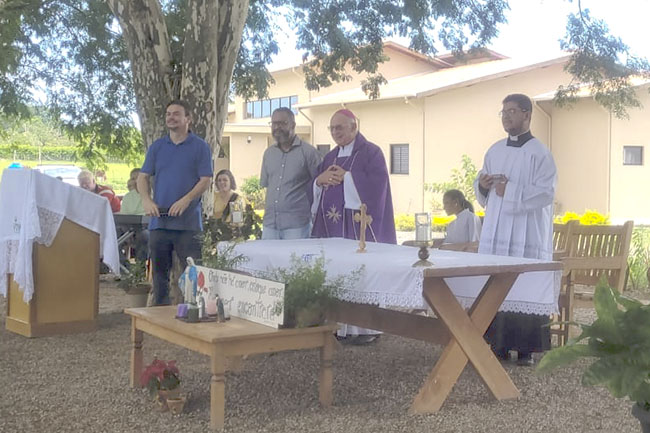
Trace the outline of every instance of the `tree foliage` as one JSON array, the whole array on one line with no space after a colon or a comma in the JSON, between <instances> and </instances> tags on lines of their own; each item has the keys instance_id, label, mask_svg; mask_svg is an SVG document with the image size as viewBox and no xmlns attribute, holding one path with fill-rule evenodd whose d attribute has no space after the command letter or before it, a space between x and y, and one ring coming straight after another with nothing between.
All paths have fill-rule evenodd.
<instances>
[{"instance_id":1,"label":"tree foliage","mask_svg":"<svg viewBox=\"0 0 650 433\"><path fill-rule=\"evenodd\" d=\"M80 152L84 159L102 162L102 155L121 156L143 151L144 147L130 115L136 110L130 73L130 66L119 31L114 24L114 17L103 0L75 0L57 1L35 0L7 0L0 8L0 72L0 109L7 115L29 116L29 106L39 103L38 98L45 97L47 106L54 117L60 119L62 128L81 146ZM33 95L34 88L39 95Z\"/></svg>"},{"instance_id":2,"label":"tree foliage","mask_svg":"<svg viewBox=\"0 0 650 433\"><path fill-rule=\"evenodd\" d=\"M437 197L449 190L454 189L461 191L467 200L474 202L475 193L474 192L474 182L477 176L478 170L469 155L463 154L461 158L461 164L460 168L453 168L451 171L451 180L444 182L425 183L425 190L436 194L431 203L432 209L438 209L442 208L441 203L437 201Z\"/></svg>"},{"instance_id":3,"label":"tree foliage","mask_svg":"<svg viewBox=\"0 0 650 433\"><path fill-rule=\"evenodd\" d=\"M578 2L579 12L569 15L566 36L561 42L561 48L573 53L565 69L574 77L570 84L560 87L556 93L556 103L561 106L570 106L576 101L581 92L587 87L593 95L596 101L619 118L629 118L627 108L637 108L641 106L631 82L636 77L650 78L650 65L647 60L634 56L627 45L620 39L610 34L608 26L603 20L592 18L589 9L582 9L580 0Z\"/></svg>"},{"instance_id":4,"label":"tree foliage","mask_svg":"<svg viewBox=\"0 0 650 433\"><path fill-rule=\"evenodd\" d=\"M197 106L195 130L205 136L214 148L218 147L226 113L227 92L235 92L245 98L266 96L271 77L266 67L278 49L276 38L280 16L292 25L304 56L304 71L307 87L313 91L350 78L350 71L365 75L362 87L370 97L377 97L385 80L378 72L378 66L385 58L382 53L382 40L392 36L408 37L412 49L433 56L439 48L461 54L487 44L498 34L498 26L505 22L506 0L445 0L434 2L419 0L238 0L109 0L0 0L0 110L7 115L29 116L28 107L43 99L48 108L61 119L63 127L79 144L85 157L94 158L107 152L119 155L140 151L158 134L165 132L162 116L164 102L182 96ZM560 101L571 101L582 83L593 83L598 101L618 115L624 115L626 106L638 104L629 86L629 75L648 69L645 62L628 56L627 47L611 35L602 21L592 19L585 10L569 18L568 35L563 46L575 53L568 69L577 79L557 94ZM134 131L133 112L138 112L144 140ZM215 80L228 83L223 93Z\"/></svg>"}]
</instances>

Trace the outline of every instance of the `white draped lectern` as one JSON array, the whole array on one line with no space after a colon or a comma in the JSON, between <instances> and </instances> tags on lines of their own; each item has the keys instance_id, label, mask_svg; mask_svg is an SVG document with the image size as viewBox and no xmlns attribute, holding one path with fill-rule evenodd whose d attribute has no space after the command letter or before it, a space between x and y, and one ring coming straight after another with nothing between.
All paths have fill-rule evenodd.
<instances>
[{"instance_id":1,"label":"white draped lectern","mask_svg":"<svg viewBox=\"0 0 650 433\"><path fill-rule=\"evenodd\" d=\"M98 311L99 261L100 256L113 272L119 273L119 259L115 227L109 203L105 198L65 183L57 179L29 169L5 169L0 184L0 294L7 297L6 329L28 337L34 337L95 330Z\"/></svg>"}]
</instances>

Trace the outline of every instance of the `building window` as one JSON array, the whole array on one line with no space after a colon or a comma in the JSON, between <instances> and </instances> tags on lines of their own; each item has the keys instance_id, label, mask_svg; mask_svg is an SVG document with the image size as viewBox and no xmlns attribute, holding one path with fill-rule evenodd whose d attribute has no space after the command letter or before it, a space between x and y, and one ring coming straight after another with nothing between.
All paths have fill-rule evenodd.
<instances>
[{"instance_id":1,"label":"building window","mask_svg":"<svg viewBox=\"0 0 650 433\"><path fill-rule=\"evenodd\" d=\"M623 146L623 165L643 165L643 146Z\"/></svg>"},{"instance_id":2,"label":"building window","mask_svg":"<svg viewBox=\"0 0 650 433\"><path fill-rule=\"evenodd\" d=\"M325 156L330 150L330 145L328 144L319 144L318 146L317 144L317 149L322 156Z\"/></svg>"},{"instance_id":3,"label":"building window","mask_svg":"<svg viewBox=\"0 0 650 433\"><path fill-rule=\"evenodd\" d=\"M252 101L246 101L246 107L245 118L257 118L270 117L274 110L281 107L286 107L291 109L295 115L298 113L297 109L293 107L298 103L298 96L288 96L284 97Z\"/></svg>"},{"instance_id":4,"label":"building window","mask_svg":"<svg viewBox=\"0 0 650 433\"><path fill-rule=\"evenodd\" d=\"M409 144L390 144L391 154L390 163L391 167L391 174L409 174Z\"/></svg>"}]
</instances>

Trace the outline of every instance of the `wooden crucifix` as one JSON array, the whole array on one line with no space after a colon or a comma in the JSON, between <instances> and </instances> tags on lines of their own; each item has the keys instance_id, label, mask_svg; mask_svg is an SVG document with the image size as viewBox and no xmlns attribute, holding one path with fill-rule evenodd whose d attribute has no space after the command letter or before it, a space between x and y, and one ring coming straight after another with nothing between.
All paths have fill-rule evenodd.
<instances>
[{"instance_id":1,"label":"wooden crucifix","mask_svg":"<svg viewBox=\"0 0 650 433\"><path fill-rule=\"evenodd\" d=\"M366 245L365 241L367 225L372 223L372 216L367 214L367 208L366 204L362 203L360 207L360 213L355 213L353 220L360 223L360 238L359 247L356 253L366 253L365 245Z\"/></svg>"}]
</instances>

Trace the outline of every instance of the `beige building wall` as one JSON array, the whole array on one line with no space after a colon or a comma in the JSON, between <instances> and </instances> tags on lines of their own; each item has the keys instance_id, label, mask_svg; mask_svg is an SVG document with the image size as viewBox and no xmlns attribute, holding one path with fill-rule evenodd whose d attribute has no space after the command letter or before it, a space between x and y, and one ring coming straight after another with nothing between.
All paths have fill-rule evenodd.
<instances>
[{"instance_id":1,"label":"beige building wall","mask_svg":"<svg viewBox=\"0 0 650 433\"><path fill-rule=\"evenodd\" d=\"M238 186L241 186L246 178L253 176L260 176L261 169L264 151L274 142L270 134L262 133L230 133L231 153L229 160L229 165ZM297 134L303 140L309 142L309 135ZM223 158L216 161L224 161L227 159ZM250 136L250 142L247 141ZM225 166L221 168L229 168Z\"/></svg>"},{"instance_id":2,"label":"beige building wall","mask_svg":"<svg viewBox=\"0 0 650 433\"><path fill-rule=\"evenodd\" d=\"M360 131L368 140L379 146L382 150L390 173L390 144L409 144L409 174L390 174L390 181L394 209L396 213L412 213L420 210L422 205L422 185L423 173L422 166L423 144L422 128L423 116L421 102L416 101L408 104L401 100L399 101L377 101L370 103L350 104L346 107L353 111L360 121ZM314 145L329 144L330 149L334 149L335 145L327 128L332 114L341 107L330 106L306 109L307 115L314 120Z\"/></svg>"},{"instance_id":3,"label":"beige building wall","mask_svg":"<svg viewBox=\"0 0 650 433\"><path fill-rule=\"evenodd\" d=\"M409 175L390 175L395 213L411 213L430 209L431 196L424 193L424 183L448 181L454 168L460 168L462 154L469 155L477 167L481 168L484 154L493 143L505 137L498 114L502 100L508 93L524 93L530 96L545 93L570 79L563 69L563 63L482 81L469 86L448 89L424 97L405 100L365 101L346 105L359 117L361 133L382 148L390 173L390 144L409 144ZM623 146L643 146L646 158L650 135L650 123L644 110L630 110L630 120L610 119L609 113L592 100L586 98L580 100L573 109L559 109L549 101L536 103L533 112L532 133L552 150L558 170L558 184L556 192L556 214L572 211L581 213L588 209L610 214L616 220L634 217L650 219L650 201L629 198L650 181L650 168L645 164L641 166L623 165ZM242 120L244 106L237 105L238 126L230 132L231 140L230 166L238 183L253 175L259 175L263 152L272 140L269 127L264 126L250 129L253 133L245 132L246 125L266 125L269 118ZM315 145L335 146L327 128L331 114L343 105L330 105L302 109L296 120L302 128L301 138ZM297 69L281 71L275 75L276 83L271 89L270 97L299 95L299 101L304 102L314 95L304 89L302 76ZM412 68L423 71L434 66L395 50L390 52L392 69L383 72L387 77L416 72ZM639 96L645 107L650 106L647 86L639 90ZM345 84L346 89L358 86L357 80ZM328 88L328 93L342 89Z\"/></svg>"},{"instance_id":4,"label":"beige building wall","mask_svg":"<svg viewBox=\"0 0 650 433\"><path fill-rule=\"evenodd\" d=\"M235 133L231 135L231 143L230 168L239 187L242 185L244 179L254 175L259 176L264 151L266 150L268 143L267 135L261 133L253 134ZM248 136L252 138L248 144Z\"/></svg>"},{"instance_id":5,"label":"beige building wall","mask_svg":"<svg viewBox=\"0 0 650 433\"><path fill-rule=\"evenodd\" d=\"M357 75L350 67L347 73L352 77L350 81L336 82L327 88L323 88L318 91L308 91L305 86L305 78L301 66L296 67L272 72L275 83L270 86L268 98L283 97L297 95L299 103L305 103L316 97L343 91L360 87L361 83L366 77ZM434 71L437 67L415 55L410 55L389 46L384 48L384 54L390 59L379 66L378 72L382 74L387 80L405 76ZM235 100L236 113L229 118L229 122L240 123L253 123L268 122L271 118L253 119L245 119L246 105L246 100L238 96ZM297 124L310 125L309 120L300 114L296 118Z\"/></svg>"},{"instance_id":6,"label":"beige building wall","mask_svg":"<svg viewBox=\"0 0 650 433\"><path fill-rule=\"evenodd\" d=\"M552 149L558 172L558 184L556 190L557 215L568 211L583 213L586 209L595 210L601 213L609 213L609 181L610 177L609 158L609 113L590 98L578 102L573 109L555 107L551 102L539 103L552 115Z\"/></svg>"},{"instance_id":7,"label":"beige building wall","mask_svg":"<svg viewBox=\"0 0 650 433\"><path fill-rule=\"evenodd\" d=\"M618 119L614 116L611 117L611 172L610 207L611 218L616 221L631 219L646 223L650 222L650 199L648 199L648 185L650 185L650 167L648 163L648 153L650 149L650 118L647 113L650 106L650 98L647 85L637 89L637 96L642 103L643 109L628 109L629 119ZM643 146L643 165L623 165L624 146Z\"/></svg>"},{"instance_id":8,"label":"beige building wall","mask_svg":"<svg viewBox=\"0 0 650 433\"><path fill-rule=\"evenodd\" d=\"M501 102L506 95L512 93L522 93L533 96L567 82L568 78L564 72L562 64L558 64L476 84L442 92L425 98L425 149L424 159L426 166L424 177L425 183L449 181L453 168L460 168L462 154L468 154L478 169L482 167L484 154L492 144L506 136L498 114L502 106ZM536 106L533 111L531 130L533 134L549 146L549 117ZM425 210L428 210L430 197L426 197Z\"/></svg>"}]
</instances>

